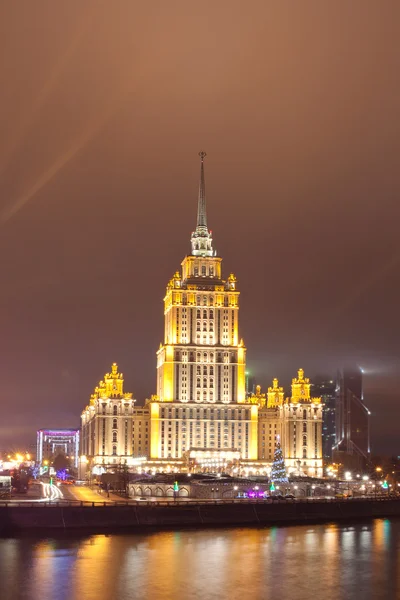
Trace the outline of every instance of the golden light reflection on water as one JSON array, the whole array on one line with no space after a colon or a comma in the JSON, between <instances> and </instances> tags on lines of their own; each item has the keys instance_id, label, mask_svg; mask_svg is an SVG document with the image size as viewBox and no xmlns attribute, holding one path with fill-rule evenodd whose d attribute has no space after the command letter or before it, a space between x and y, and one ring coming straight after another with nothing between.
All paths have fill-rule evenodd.
<instances>
[{"instance_id":1,"label":"golden light reflection on water","mask_svg":"<svg viewBox=\"0 0 400 600\"><path fill-rule=\"evenodd\" d=\"M141 599L162 600L195 598L201 600L226 598L233 600L237 598L309 600L311 595L329 600L377 599L400 597L398 562L400 551L400 521L382 520L353 526L333 524L257 529L208 530L101 536L35 541L26 539L0 540L0 572L0 581L15 581L22 567L25 573L23 595L17 596L11 585L0 596L1 600L27 599L32 600L120 600Z\"/></svg>"},{"instance_id":2,"label":"golden light reflection on water","mask_svg":"<svg viewBox=\"0 0 400 600\"><path fill-rule=\"evenodd\" d=\"M74 571L71 575L72 598L81 598L88 600L102 598L111 598L115 588L115 583L118 579L120 564L118 560L113 560L113 550L112 537L106 536L97 536L82 542L79 547L78 558L75 565ZM109 577L104 577L105 573L108 573Z\"/></svg>"},{"instance_id":3,"label":"golden light reflection on water","mask_svg":"<svg viewBox=\"0 0 400 600\"><path fill-rule=\"evenodd\" d=\"M53 571L57 562L55 549L53 542L43 541L36 545L34 550L35 556L32 566L32 576L38 589L43 591L51 589L51 586L54 575Z\"/></svg>"},{"instance_id":4,"label":"golden light reflection on water","mask_svg":"<svg viewBox=\"0 0 400 600\"><path fill-rule=\"evenodd\" d=\"M377 519L374 522L370 535L369 543L372 548L373 558L371 565L373 576L378 586L384 587L386 581L397 582L397 598L400 598L400 581L399 574L393 561L388 561L387 556L393 554L395 556L400 552L399 548L395 549L392 544L391 536L392 524L389 519Z\"/></svg>"}]
</instances>

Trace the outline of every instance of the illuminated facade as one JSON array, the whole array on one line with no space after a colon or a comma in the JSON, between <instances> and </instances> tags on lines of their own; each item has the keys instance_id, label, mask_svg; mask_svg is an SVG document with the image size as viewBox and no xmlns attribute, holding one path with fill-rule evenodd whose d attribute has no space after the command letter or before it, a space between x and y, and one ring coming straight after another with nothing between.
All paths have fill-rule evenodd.
<instances>
[{"instance_id":1,"label":"illuminated facade","mask_svg":"<svg viewBox=\"0 0 400 600\"><path fill-rule=\"evenodd\" d=\"M232 274L225 280L222 275L222 260L213 248L211 232L207 225L204 168L205 153L200 152L200 179L196 228L191 237L191 253L181 262L181 270L176 272L168 284L164 300L164 340L157 353L157 394L149 401L151 438L150 445L150 463L159 464L196 458L199 465L212 461L224 466L229 459L231 465L240 463L264 469L273 459L276 440L279 435L288 470L300 473L322 475L322 400L310 397L310 383L301 369L293 381L291 398L284 400L284 393L275 378L266 398L257 386L255 394L246 393L246 349L239 335L239 294L236 277Z\"/></svg>"},{"instance_id":2,"label":"illuminated facade","mask_svg":"<svg viewBox=\"0 0 400 600\"><path fill-rule=\"evenodd\" d=\"M292 379L292 396L286 399L283 408L282 425L283 429L282 436L285 461L288 470L299 474L304 473L311 475L322 476L323 461L322 456L322 440L323 406L320 397L310 397L310 380L304 376L304 371L299 369L297 378Z\"/></svg>"},{"instance_id":3,"label":"illuminated facade","mask_svg":"<svg viewBox=\"0 0 400 600\"><path fill-rule=\"evenodd\" d=\"M240 474L267 474L273 458L276 442L280 440L288 472L322 476L322 399L311 397L309 380L301 369L293 380L291 398L286 398L276 378L266 394L262 394L259 386L250 391L249 375L246 371L246 349L239 335L239 293L235 274L223 279L222 260L213 248L212 235L207 224L204 167L205 153L200 152L200 174L196 228L191 237L191 251L168 283L164 299L164 338L157 353L157 394L146 400L145 407L136 409L132 395L123 393L123 379L115 364L96 389L82 415L82 454L95 465L131 464L141 456L149 458L140 468L153 471L190 470L229 471Z\"/></svg>"},{"instance_id":4,"label":"illuminated facade","mask_svg":"<svg viewBox=\"0 0 400 600\"><path fill-rule=\"evenodd\" d=\"M292 379L292 396L284 399L284 392L277 379L273 379L273 386L268 388L267 396L261 394L259 386L251 400L257 402L259 407L258 448L258 457L260 461L273 462L275 446L278 439L280 440L286 467L289 473L300 475L322 476L322 428L323 406L320 397L311 397L310 390L311 385L309 379L304 377L304 371L300 368L297 378Z\"/></svg>"},{"instance_id":5,"label":"illuminated facade","mask_svg":"<svg viewBox=\"0 0 400 600\"><path fill-rule=\"evenodd\" d=\"M190 450L238 450L244 458L257 459L257 407L246 403L245 392L245 362L246 350L239 336L239 293L235 276L231 273L226 281L222 277L222 260L213 248L211 232L207 227L204 169L205 153L200 153L200 179L196 228L191 237L191 254L185 257L181 265L181 271L177 271L168 284L164 300L164 341L157 352L157 396L150 401L151 425L150 459L179 459Z\"/></svg>"},{"instance_id":6,"label":"illuminated facade","mask_svg":"<svg viewBox=\"0 0 400 600\"><path fill-rule=\"evenodd\" d=\"M76 467L78 466L80 431L75 429L42 429L37 431L37 461L41 467L45 460L48 461L52 460L58 454L62 454L70 458L72 464Z\"/></svg>"},{"instance_id":7,"label":"illuminated facade","mask_svg":"<svg viewBox=\"0 0 400 600\"><path fill-rule=\"evenodd\" d=\"M111 373L107 373L91 395L89 404L82 413L81 418L81 454L93 465L100 465L106 467L124 463L129 464L139 457L147 456L149 452L149 410L145 407L136 408L132 393L125 393L123 389L123 374L118 372L118 365L114 363L111 369Z\"/></svg>"}]
</instances>

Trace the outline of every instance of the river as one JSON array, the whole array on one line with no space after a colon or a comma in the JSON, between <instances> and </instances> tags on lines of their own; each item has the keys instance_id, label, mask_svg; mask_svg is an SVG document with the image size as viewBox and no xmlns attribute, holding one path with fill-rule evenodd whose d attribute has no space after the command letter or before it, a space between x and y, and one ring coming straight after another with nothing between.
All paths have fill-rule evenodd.
<instances>
[{"instance_id":1,"label":"river","mask_svg":"<svg viewBox=\"0 0 400 600\"><path fill-rule=\"evenodd\" d=\"M310 600L344 600L400 599L400 520L378 519L366 523L348 524L326 524L244 529L190 530L118 535L62 536L51 538L17 537L0 539L0 600L187 600L239 599Z\"/></svg>"}]
</instances>

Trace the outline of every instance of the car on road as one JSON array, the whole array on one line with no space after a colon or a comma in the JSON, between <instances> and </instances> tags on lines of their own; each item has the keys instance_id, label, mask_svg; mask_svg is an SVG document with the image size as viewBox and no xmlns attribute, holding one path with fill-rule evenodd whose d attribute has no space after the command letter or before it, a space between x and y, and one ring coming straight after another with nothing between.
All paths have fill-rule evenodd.
<instances>
[{"instance_id":1,"label":"car on road","mask_svg":"<svg viewBox=\"0 0 400 600\"><path fill-rule=\"evenodd\" d=\"M153 497L149 496L147 497L134 497L130 499L132 500L141 501L154 502L158 500L166 500L166 498L158 497Z\"/></svg>"}]
</instances>

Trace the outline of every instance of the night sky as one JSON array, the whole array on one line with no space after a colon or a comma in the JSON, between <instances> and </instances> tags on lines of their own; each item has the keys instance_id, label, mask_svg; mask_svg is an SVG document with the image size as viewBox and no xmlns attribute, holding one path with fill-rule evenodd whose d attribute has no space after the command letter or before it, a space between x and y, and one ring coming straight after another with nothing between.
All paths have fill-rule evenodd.
<instances>
[{"instance_id":1,"label":"night sky","mask_svg":"<svg viewBox=\"0 0 400 600\"><path fill-rule=\"evenodd\" d=\"M208 220L226 275L235 272L241 292L241 332L248 350L248 367L264 388L276 375L286 387L300 366L310 375L335 372L339 366L357 364L365 369L365 400L372 412L372 451L399 454L400 321L399 248L400 188L400 51L398 33L400 6L398 0L281 1L257 0L68 1L21 0L0 6L0 246L1 272L0 449L34 443L36 428L78 426L80 414L97 382L116 360L125 376L125 386L141 403L156 390L156 352L163 335L163 297L166 285L190 247L190 235L195 226L200 150L205 149Z\"/></svg>"}]
</instances>

